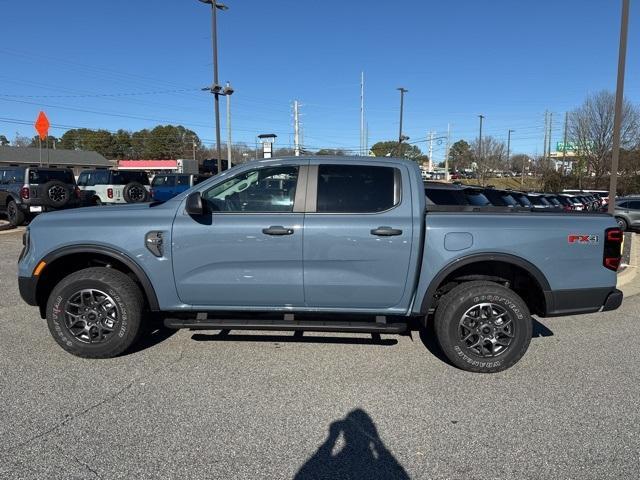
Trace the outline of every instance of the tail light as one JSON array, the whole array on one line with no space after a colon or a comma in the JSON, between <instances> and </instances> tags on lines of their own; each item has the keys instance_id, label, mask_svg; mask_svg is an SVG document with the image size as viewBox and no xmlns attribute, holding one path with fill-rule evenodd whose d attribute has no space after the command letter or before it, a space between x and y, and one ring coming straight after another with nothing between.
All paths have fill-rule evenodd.
<instances>
[{"instance_id":1,"label":"tail light","mask_svg":"<svg viewBox=\"0 0 640 480\"><path fill-rule=\"evenodd\" d=\"M154 193L154 191L152 187L150 190L150 196L153 197Z\"/></svg>"},{"instance_id":2,"label":"tail light","mask_svg":"<svg viewBox=\"0 0 640 480\"><path fill-rule=\"evenodd\" d=\"M603 259L603 266L608 269L615 271L617 271L620 265L622 254L621 250L623 238L623 231L619 228L615 227L605 230L605 241Z\"/></svg>"},{"instance_id":3,"label":"tail light","mask_svg":"<svg viewBox=\"0 0 640 480\"><path fill-rule=\"evenodd\" d=\"M113 190L112 188L108 188L107 191L107 197L111 199L113 198Z\"/></svg>"},{"instance_id":4,"label":"tail light","mask_svg":"<svg viewBox=\"0 0 640 480\"><path fill-rule=\"evenodd\" d=\"M25 200L28 200L30 197L30 191L28 186L23 186L21 189L20 194L21 198Z\"/></svg>"},{"instance_id":5,"label":"tail light","mask_svg":"<svg viewBox=\"0 0 640 480\"><path fill-rule=\"evenodd\" d=\"M570 212L574 210L574 208L573 207L569 205L565 205L564 207L564 211L566 212Z\"/></svg>"},{"instance_id":6,"label":"tail light","mask_svg":"<svg viewBox=\"0 0 640 480\"><path fill-rule=\"evenodd\" d=\"M79 188L80 187L75 187L75 195L77 199L80 199L81 197L81 192Z\"/></svg>"}]
</instances>

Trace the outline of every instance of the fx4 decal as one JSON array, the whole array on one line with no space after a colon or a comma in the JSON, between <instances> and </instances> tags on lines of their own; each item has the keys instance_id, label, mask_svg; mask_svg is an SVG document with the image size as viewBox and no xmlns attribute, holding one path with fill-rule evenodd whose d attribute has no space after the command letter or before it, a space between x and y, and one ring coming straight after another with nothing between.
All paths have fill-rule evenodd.
<instances>
[{"instance_id":1,"label":"fx4 decal","mask_svg":"<svg viewBox=\"0 0 640 480\"><path fill-rule=\"evenodd\" d=\"M568 244L590 244L595 245L599 244L599 237L600 236L596 235L569 234L568 237Z\"/></svg>"}]
</instances>

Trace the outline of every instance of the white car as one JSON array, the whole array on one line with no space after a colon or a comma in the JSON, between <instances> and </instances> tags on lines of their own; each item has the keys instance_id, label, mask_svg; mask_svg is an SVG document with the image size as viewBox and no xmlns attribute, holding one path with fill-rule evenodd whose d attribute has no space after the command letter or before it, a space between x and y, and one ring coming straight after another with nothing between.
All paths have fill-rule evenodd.
<instances>
[{"instance_id":1,"label":"white car","mask_svg":"<svg viewBox=\"0 0 640 480\"><path fill-rule=\"evenodd\" d=\"M136 203L145 202L150 200L150 183L146 172L138 171L128 171L106 170L98 169L96 170L88 170L81 172L78 178L78 186L82 193L83 203L93 205L126 203Z\"/></svg>"}]
</instances>

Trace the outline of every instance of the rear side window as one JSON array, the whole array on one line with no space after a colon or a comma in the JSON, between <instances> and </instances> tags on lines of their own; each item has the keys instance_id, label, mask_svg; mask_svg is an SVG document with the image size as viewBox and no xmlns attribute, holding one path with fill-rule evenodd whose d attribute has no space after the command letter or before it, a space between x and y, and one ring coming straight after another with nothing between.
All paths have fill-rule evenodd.
<instances>
[{"instance_id":1,"label":"rear side window","mask_svg":"<svg viewBox=\"0 0 640 480\"><path fill-rule=\"evenodd\" d=\"M33 169L30 169L29 174L29 184L43 184L48 182L54 180L60 181L67 184L75 184L75 179L71 171L61 170Z\"/></svg>"},{"instance_id":2,"label":"rear side window","mask_svg":"<svg viewBox=\"0 0 640 480\"><path fill-rule=\"evenodd\" d=\"M629 206L628 208L635 210L640 210L640 201L636 200L637 201L633 201L629 202Z\"/></svg>"},{"instance_id":3,"label":"rear side window","mask_svg":"<svg viewBox=\"0 0 640 480\"><path fill-rule=\"evenodd\" d=\"M136 182L145 185L149 185L149 180L147 174L144 172L122 171L112 171L112 177L111 182L115 185L124 185L128 184L132 182Z\"/></svg>"},{"instance_id":4,"label":"rear side window","mask_svg":"<svg viewBox=\"0 0 640 480\"><path fill-rule=\"evenodd\" d=\"M152 181L152 185L156 187L169 186L173 185L173 182L175 177L171 177L166 175L156 175Z\"/></svg>"},{"instance_id":5,"label":"rear side window","mask_svg":"<svg viewBox=\"0 0 640 480\"><path fill-rule=\"evenodd\" d=\"M189 175L180 175L174 178L176 178L176 184L180 186L189 186Z\"/></svg>"},{"instance_id":6,"label":"rear side window","mask_svg":"<svg viewBox=\"0 0 640 480\"><path fill-rule=\"evenodd\" d=\"M400 181L399 171L393 167L348 165L320 165L318 172L317 207L315 211L323 213L378 213L389 209L400 203L400 185L395 183Z\"/></svg>"}]
</instances>

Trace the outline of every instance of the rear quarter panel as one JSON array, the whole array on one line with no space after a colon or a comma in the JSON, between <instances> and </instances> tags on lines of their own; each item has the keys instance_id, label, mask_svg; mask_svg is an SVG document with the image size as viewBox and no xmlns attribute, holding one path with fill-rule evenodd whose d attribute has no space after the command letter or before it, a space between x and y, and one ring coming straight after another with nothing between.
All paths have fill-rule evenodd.
<instances>
[{"instance_id":1,"label":"rear quarter panel","mask_svg":"<svg viewBox=\"0 0 640 480\"><path fill-rule=\"evenodd\" d=\"M607 215L564 214L542 213L505 214L465 213L446 213L434 212L426 215L425 247L414 307L414 313L419 313L421 301L433 279L446 267L467 256L477 254L508 254L525 260L537 267L548 281L551 290L562 290L612 287L616 286L616 273L602 266L605 228L617 226L613 218ZM472 242L460 245L461 249L444 248L446 236L453 233L469 233ZM568 237L574 235L598 235L598 243L570 243Z\"/></svg>"}]
</instances>

